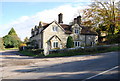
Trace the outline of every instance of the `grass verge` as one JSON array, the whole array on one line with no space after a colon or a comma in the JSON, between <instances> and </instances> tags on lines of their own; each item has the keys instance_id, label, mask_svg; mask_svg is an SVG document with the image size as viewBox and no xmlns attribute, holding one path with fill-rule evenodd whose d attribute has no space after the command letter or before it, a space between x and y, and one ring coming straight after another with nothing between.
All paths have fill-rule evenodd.
<instances>
[{"instance_id":1,"label":"grass verge","mask_svg":"<svg viewBox=\"0 0 120 81\"><path fill-rule=\"evenodd\" d=\"M103 46L101 47L93 47L82 49L67 50L64 50L57 53L53 53L46 56L44 56L44 54L39 52L39 48L38 50L28 50L20 51L20 53L21 53L28 56L39 57L64 57L69 56L82 55L90 55L100 53L102 53L114 51L119 51L120 50L120 46L108 46L110 47L106 46L108 47Z\"/></svg>"},{"instance_id":2,"label":"grass verge","mask_svg":"<svg viewBox=\"0 0 120 81\"><path fill-rule=\"evenodd\" d=\"M30 50L27 50L19 51L20 53L27 56L38 57L44 57L44 54L39 51L39 49L34 49Z\"/></svg>"}]
</instances>

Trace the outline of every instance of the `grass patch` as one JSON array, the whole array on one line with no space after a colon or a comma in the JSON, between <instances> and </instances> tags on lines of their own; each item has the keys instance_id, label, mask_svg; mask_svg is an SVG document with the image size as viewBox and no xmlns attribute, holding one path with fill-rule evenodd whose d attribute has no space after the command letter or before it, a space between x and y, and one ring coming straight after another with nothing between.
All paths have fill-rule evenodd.
<instances>
[{"instance_id":1,"label":"grass patch","mask_svg":"<svg viewBox=\"0 0 120 81\"><path fill-rule=\"evenodd\" d=\"M37 49L32 49L30 50L31 49L27 50L19 51L22 55L23 54L27 56L40 57L44 57L44 54L39 51L41 50Z\"/></svg>"}]
</instances>

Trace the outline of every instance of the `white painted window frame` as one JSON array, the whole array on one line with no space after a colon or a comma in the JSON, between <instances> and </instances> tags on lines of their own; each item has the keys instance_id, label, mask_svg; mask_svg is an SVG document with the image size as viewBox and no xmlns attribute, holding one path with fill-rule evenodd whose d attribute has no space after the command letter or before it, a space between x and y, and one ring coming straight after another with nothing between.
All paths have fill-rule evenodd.
<instances>
[{"instance_id":1,"label":"white painted window frame","mask_svg":"<svg viewBox=\"0 0 120 81\"><path fill-rule=\"evenodd\" d=\"M75 29L74 33L75 31L75 34L79 34L79 29Z\"/></svg>"},{"instance_id":2,"label":"white painted window frame","mask_svg":"<svg viewBox=\"0 0 120 81\"><path fill-rule=\"evenodd\" d=\"M55 27L52 27L52 31L57 32L58 31L58 27L57 26L53 26Z\"/></svg>"},{"instance_id":3,"label":"white painted window frame","mask_svg":"<svg viewBox=\"0 0 120 81\"><path fill-rule=\"evenodd\" d=\"M59 46L59 42L57 41L53 41L53 42L52 44L53 48L58 48Z\"/></svg>"},{"instance_id":4,"label":"white painted window frame","mask_svg":"<svg viewBox=\"0 0 120 81\"><path fill-rule=\"evenodd\" d=\"M74 41L74 47L80 47L81 43L80 41Z\"/></svg>"}]
</instances>

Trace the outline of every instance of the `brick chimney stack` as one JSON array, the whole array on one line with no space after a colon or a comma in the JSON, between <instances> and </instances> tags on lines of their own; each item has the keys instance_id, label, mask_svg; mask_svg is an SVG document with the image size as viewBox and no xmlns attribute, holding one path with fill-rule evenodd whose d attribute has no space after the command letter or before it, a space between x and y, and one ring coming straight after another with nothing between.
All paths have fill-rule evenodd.
<instances>
[{"instance_id":1,"label":"brick chimney stack","mask_svg":"<svg viewBox=\"0 0 120 81\"><path fill-rule=\"evenodd\" d=\"M58 16L58 22L59 24L63 23L63 14L61 12Z\"/></svg>"},{"instance_id":2,"label":"brick chimney stack","mask_svg":"<svg viewBox=\"0 0 120 81\"><path fill-rule=\"evenodd\" d=\"M81 23L81 16L78 16L77 19L77 24L80 25Z\"/></svg>"}]
</instances>

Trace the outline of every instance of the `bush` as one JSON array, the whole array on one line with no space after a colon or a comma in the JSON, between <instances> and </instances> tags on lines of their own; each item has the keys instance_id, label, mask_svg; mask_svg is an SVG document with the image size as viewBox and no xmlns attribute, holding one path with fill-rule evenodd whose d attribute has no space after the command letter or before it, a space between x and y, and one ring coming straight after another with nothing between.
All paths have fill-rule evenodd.
<instances>
[{"instance_id":1,"label":"bush","mask_svg":"<svg viewBox=\"0 0 120 81\"><path fill-rule=\"evenodd\" d=\"M29 42L29 46L35 49L38 49L39 47L39 46L36 40L33 40Z\"/></svg>"},{"instance_id":2,"label":"bush","mask_svg":"<svg viewBox=\"0 0 120 81\"><path fill-rule=\"evenodd\" d=\"M4 37L3 38L4 42L4 46L7 48L9 48L18 47L21 42L19 38L17 36L7 35Z\"/></svg>"},{"instance_id":3,"label":"bush","mask_svg":"<svg viewBox=\"0 0 120 81\"><path fill-rule=\"evenodd\" d=\"M71 48L74 47L73 39L70 35L67 39L67 43L66 46L67 48Z\"/></svg>"},{"instance_id":4,"label":"bush","mask_svg":"<svg viewBox=\"0 0 120 81\"><path fill-rule=\"evenodd\" d=\"M3 37L4 45L7 49L8 48L19 47L19 45L21 42L20 38L18 37L14 29L15 28L11 28L11 29L8 34L9 35L7 35Z\"/></svg>"},{"instance_id":5,"label":"bush","mask_svg":"<svg viewBox=\"0 0 120 81\"><path fill-rule=\"evenodd\" d=\"M4 49L3 40L4 39L0 38L0 49Z\"/></svg>"},{"instance_id":6,"label":"bush","mask_svg":"<svg viewBox=\"0 0 120 81\"><path fill-rule=\"evenodd\" d=\"M19 49L20 51L25 50L25 49L27 45L23 43L22 42L19 46Z\"/></svg>"},{"instance_id":7,"label":"bush","mask_svg":"<svg viewBox=\"0 0 120 81\"><path fill-rule=\"evenodd\" d=\"M24 49L26 50L18 51L21 53L28 56L39 57L44 57L43 51L45 50L41 49Z\"/></svg>"},{"instance_id":8,"label":"bush","mask_svg":"<svg viewBox=\"0 0 120 81\"><path fill-rule=\"evenodd\" d=\"M32 49L32 52L35 54L43 54L43 51L45 50L41 49Z\"/></svg>"},{"instance_id":9,"label":"bush","mask_svg":"<svg viewBox=\"0 0 120 81\"><path fill-rule=\"evenodd\" d=\"M108 35L107 38L107 43L109 44L120 43L120 34L116 34L114 35Z\"/></svg>"}]
</instances>

